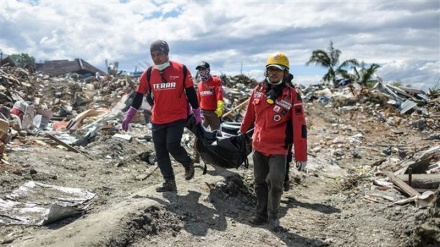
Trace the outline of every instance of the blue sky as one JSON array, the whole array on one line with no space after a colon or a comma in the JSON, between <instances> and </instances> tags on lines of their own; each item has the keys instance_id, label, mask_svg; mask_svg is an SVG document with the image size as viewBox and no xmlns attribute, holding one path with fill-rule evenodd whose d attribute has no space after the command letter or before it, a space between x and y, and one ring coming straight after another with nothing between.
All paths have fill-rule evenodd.
<instances>
[{"instance_id":1,"label":"blue sky","mask_svg":"<svg viewBox=\"0 0 440 247\"><path fill-rule=\"evenodd\" d=\"M48 60L81 58L105 71L105 59L110 63L118 60L120 69L129 71L140 70L152 64L149 52L149 44L160 37L170 44L170 59L185 63L195 74L195 66L203 59L211 64L213 74L237 75L241 72L255 79L262 79L266 60L271 53L281 51L288 55L291 65L291 71L295 76L295 83L306 85L319 83L325 71L315 65L305 66L313 50L328 48L330 41L342 52L340 60L355 58L368 64L377 63L382 66L376 74L386 81L399 81L403 84L427 90L437 85L440 78L440 1L436 0L379 0L335 1L319 0L289 1L195 0L157 1L135 0L78 0L72 1L50 0L0 0L0 48L4 54L26 53L36 58L37 62Z\"/></svg>"}]
</instances>

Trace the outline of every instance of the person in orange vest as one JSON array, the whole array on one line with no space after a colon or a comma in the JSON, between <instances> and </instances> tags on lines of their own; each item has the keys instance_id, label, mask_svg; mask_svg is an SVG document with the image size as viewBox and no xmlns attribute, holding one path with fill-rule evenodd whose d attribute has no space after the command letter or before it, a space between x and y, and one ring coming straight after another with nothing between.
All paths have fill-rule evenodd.
<instances>
[{"instance_id":1,"label":"person in orange vest","mask_svg":"<svg viewBox=\"0 0 440 247\"><path fill-rule=\"evenodd\" d=\"M286 173L286 166L289 150L293 145L295 160L300 170L306 169L307 161L307 129L304 111L301 97L290 84L289 77L289 59L284 53L278 52L269 56L266 64L265 79L258 84L253 90L240 128L239 135L248 131L254 125L252 140L255 187L257 199L256 214L248 220L251 224L260 225L269 222L272 229L276 231L279 227L279 212L281 197L283 193L283 184Z\"/></svg>"}]
</instances>

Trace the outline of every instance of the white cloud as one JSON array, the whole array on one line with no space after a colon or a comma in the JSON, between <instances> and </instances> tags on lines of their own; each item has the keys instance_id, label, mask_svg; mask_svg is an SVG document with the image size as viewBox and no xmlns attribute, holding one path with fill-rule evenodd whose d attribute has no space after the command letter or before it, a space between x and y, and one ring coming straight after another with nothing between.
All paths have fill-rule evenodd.
<instances>
[{"instance_id":1,"label":"white cloud","mask_svg":"<svg viewBox=\"0 0 440 247\"><path fill-rule=\"evenodd\" d=\"M404 61L393 61L386 64L381 67L378 71L378 75L386 80L391 81L396 81L400 82L405 85L409 85L415 88L420 88L425 90L432 89L436 86L440 86L438 82L440 79L440 61L415 61L408 60Z\"/></svg>"},{"instance_id":2,"label":"white cloud","mask_svg":"<svg viewBox=\"0 0 440 247\"><path fill-rule=\"evenodd\" d=\"M379 63L383 67L378 71L385 80L400 80L405 84L422 82L421 86L432 85L440 76L439 68L440 48L440 1L408 1L404 0L384 1L379 0L333 1L322 0L300 1L239 0L210 1L200 0L187 0L167 1L127 0L125 4L117 0L84 0L70 1L48 0L30 1L2 0L0 11L0 48L5 54L26 53L40 60L81 58L104 70L104 60L119 61L121 69L132 70L140 64L151 64L149 45L154 39L161 38L167 40L171 48L170 58L187 64L191 71L201 59L210 62L214 72L227 74L244 73L261 77L267 57L274 51L283 51L289 56L296 79L311 82L322 77L322 71L314 66L303 67L314 49L327 49L331 40L335 48L342 50L341 60L353 58L370 63Z\"/></svg>"}]
</instances>

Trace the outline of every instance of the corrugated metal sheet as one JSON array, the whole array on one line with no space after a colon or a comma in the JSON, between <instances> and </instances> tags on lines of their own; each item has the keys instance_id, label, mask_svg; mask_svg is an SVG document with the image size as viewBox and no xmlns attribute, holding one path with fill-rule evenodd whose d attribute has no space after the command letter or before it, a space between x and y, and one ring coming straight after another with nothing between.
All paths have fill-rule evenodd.
<instances>
[{"instance_id":1,"label":"corrugated metal sheet","mask_svg":"<svg viewBox=\"0 0 440 247\"><path fill-rule=\"evenodd\" d=\"M408 99L406 101L401 104L400 109L400 113L403 114L413 108L417 106L417 102L416 104L415 102Z\"/></svg>"}]
</instances>

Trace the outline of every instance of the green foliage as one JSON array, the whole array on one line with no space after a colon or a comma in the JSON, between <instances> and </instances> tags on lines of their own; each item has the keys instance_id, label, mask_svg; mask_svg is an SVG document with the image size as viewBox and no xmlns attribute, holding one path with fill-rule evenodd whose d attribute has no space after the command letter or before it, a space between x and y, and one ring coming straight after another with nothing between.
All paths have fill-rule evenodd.
<instances>
[{"instance_id":1,"label":"green foliage","mask_svg":"<svg viewBox=\"0 0 440 247\"><path fill-rule=\"evenodd\" d=\"M376 84L378 81L379 80L370 80L372 81L368 81L364 86L368 88L373 88Z\"/></svg>"},{"instance_id":2,"label":"green foliage","mask_svg":"<svg viewBox=\"0 0 440 247\"><path fill-rule=\"evenodd\" d=\"M25 53L20 53L22 54L16 54L10 55L11 59L15 62L16 66L23 68L34 68L35 66L35 58Z\"/></svg>"},{"instance_id":3,"label":"green foliage","mask_svg":"<svg viewBox=\"0 0 440 247\"><path fill-rule=\"evenodd\" d=\"M376 70L380 68L379 64L374 63L367 67L364 61L360 63L355 59L351 59L344 61L341 64L339 61L340 54L343 53L339 50L334 48L331 41L327 51L321 50L316 50L312 52L312 55L306 65L313 63L321 66L328 69L328 71L323 77L323 82L335 82L338 75L343 78L351 79L351 80L361 84L362 87L366 88L374 86L378 81L375 77ZM348 68L352 69L349 71L346 69Z\"/></svg>"},{"instance_id":4,"label":"green foliage","mask_svg":"<svg viewBox=\"0 0 440 247\"><path fill-rule=\"evenodd\" d=\"M375 73L380 66L380 65L374 63L370 65L371 66L367 68L365 62L362 61L359 65L359 69L358 67L354 67L352 68L354 72L351 78L355 81L359 83L362 87L371 87L375 84L376 84L378 80L374 79L375 75Z\"/></svg>"},{"instance_id":5,"label":"green foliage","mask_svg":"<svg viewBox=\"0 0 440 247\"><path fill-rule=\"evenodd\" d=\"M390 85L397 87L399 87L403 84L399 81L393 81L395 82L391 82Z\"/></svg>"},{"instance_id":6,"label":"green foliage","mask_svg":"<svg viewBox=\"0 0 440 247\"><path fill-rule=\"evenodd\" d=\"M339 59L341 52L340 50L333 47L333 42L331 41L327 51L321 50L317 50L313 51L311 56L306 64L307 66L312 63L323 67L328 69L328 71L322 78L324 82L335 82L338 74L342 76L347 75L346 68L352 66L357 66L359 62L355 59L351 59L344 61L340 64Z\"/></svg>"},{"instance_id":7,"label":"green foliage","mask_svg":"<svg viewBox=\"0 0 440 247\"><path fill-rule=\"evenodd\" d=\"M429 89L428 95L431 97L436 98L436 97L440 97L440 89Z\"/></svg>"}]
</instances>

